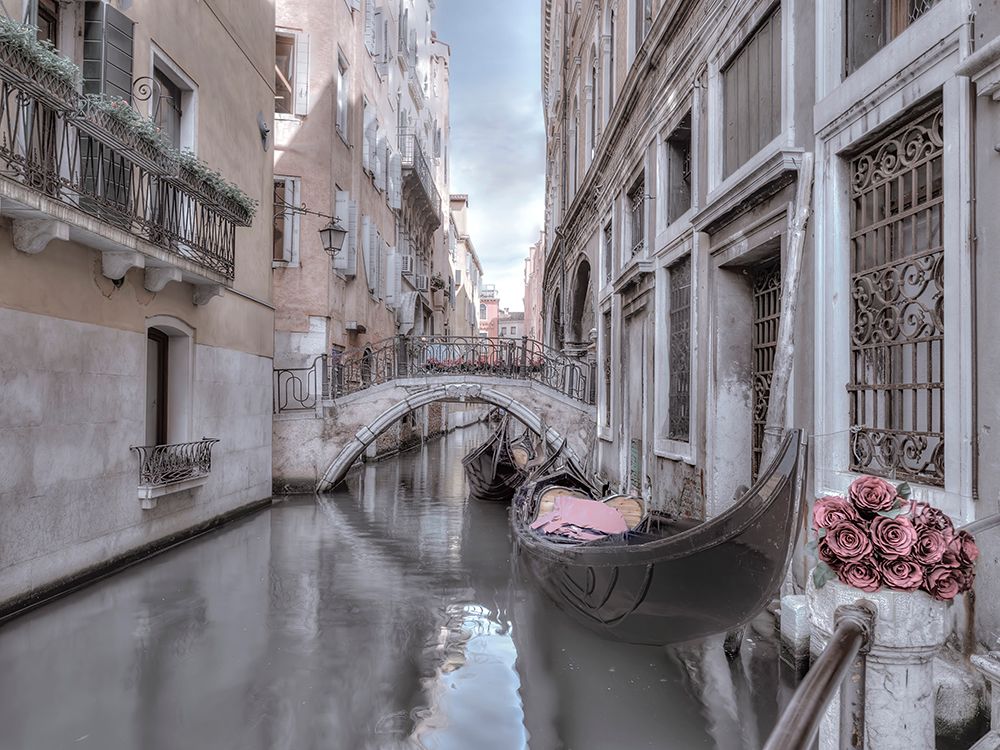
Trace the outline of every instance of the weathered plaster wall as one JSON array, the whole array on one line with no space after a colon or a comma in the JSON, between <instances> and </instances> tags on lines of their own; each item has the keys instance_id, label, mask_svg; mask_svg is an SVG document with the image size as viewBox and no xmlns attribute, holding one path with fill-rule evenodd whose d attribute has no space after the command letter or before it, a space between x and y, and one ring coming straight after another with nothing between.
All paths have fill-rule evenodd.
<instances>
[{"instance_id":1,"label":"weathered plaster wall","mask_svg":"<svg viewBox=\"0 0 1000 750\"><path fill-rule=\"evenodd\" d=\"M161 498L156 509L142 511L137 496L137 464L128 446L144 444L146 335L141 333L0 308L0 505L0 603L37 588L269 496L270 487L271 361L266 357L200 344L195 347L192 431L195 436L217 437L211 477L203 487Z\"/></svg>"}]
</instances>

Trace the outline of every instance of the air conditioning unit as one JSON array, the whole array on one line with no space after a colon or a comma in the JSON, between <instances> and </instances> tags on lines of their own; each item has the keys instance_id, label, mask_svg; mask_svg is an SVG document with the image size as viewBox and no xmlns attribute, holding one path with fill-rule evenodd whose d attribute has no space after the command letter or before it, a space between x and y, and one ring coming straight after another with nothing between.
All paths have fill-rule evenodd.
<instances>
[{"instance_id":1,"label":"air conditioning unit","mask_svg":"<svg viewBox=\"0 0 1000 750\"><path fill-rule=\"evenodd\" d=\"M410 255L401 255L401 273L408 276L413 275L414 269L414 257Z\"/></svg>"},{"instance_id":2,"label":"air conditioning unit","mask_svg":"<svg viewBox=\"0 0 1000 750\"><path fill-rule=\"evenodd\" d=\"M429 277L426 275L416 275L416 289L421 292L429 292Z\"/></svg>"}]
</instances>

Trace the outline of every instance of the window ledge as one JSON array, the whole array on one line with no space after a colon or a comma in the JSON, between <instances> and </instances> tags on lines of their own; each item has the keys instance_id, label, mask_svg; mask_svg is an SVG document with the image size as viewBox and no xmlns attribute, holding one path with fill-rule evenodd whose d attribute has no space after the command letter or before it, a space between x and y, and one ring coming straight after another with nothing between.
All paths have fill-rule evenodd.
<instances>
[{"instance_id":1,"label":"window ledge","mask_svg":"<svg viewBox=\"0 0 1000 750\"><path fill-rule=\"evenodd\" d=\"M619 294L634 285L639 283L645 275L651 274L655 272L654 260L648 259L641 255L637 255L626 265L614 280L612 284L612 289L614 293Z\"/></svg>"},{"instance_id":2,"label":"window ledge","mask_svg":"<svg viewBox=\"0 0 1000 750\"><path fill-rule=\"evenodd\" d=\"M713 233L737 216L751 209L792 182L800 167L803 152L801 148L782 147L779 140L784 137L781 133L771 144L726 179L708 194L705 207L691 218L691 222L697 231Z\"/></svg>"},{"instance_id":3,"label":"window ledge","mask_svg":"<svg viewBox=\"0 0 1000 750\"><path fill-rule=\"evenodd\" d=\"M696 465L690 443L681 441L660 438L655 440L654 445L654 452L657 457L688 464L693 466Z\"/></svg>"},{"instance_id":4,"label":"window ledge","mask_svg":"<svg viewBox=\"0 0 1000 750\"><path fill-rule=\"evenodd\" d=\"M161 485L139 485L138 490L138 498L143 510L155 509L159 498L197 488L207 483L210 475L206 474L177 482Z\"/></svg>"},{"instance_id":5,"label":"window ledge","mask_svg":"<svg viewBox=\"0 0 1000 750\"><path fill-rule=\"evenodd\" d=\"M612 432L610 428L606 426L598 426L598 435L599 439L605 442L609 443L613 443L613 437Z\"/></svg>"},{"instance_id":6,"label":"window ledge","mask_svg":"<svg viewBox=\"0 0 1000 750\"><path fill-rule=\"evenodd\" d=\"M277 121L292 122L298 122L302 120L304 116L288 113L275 113L273 118Z\"/></svg>"}]
</instances>

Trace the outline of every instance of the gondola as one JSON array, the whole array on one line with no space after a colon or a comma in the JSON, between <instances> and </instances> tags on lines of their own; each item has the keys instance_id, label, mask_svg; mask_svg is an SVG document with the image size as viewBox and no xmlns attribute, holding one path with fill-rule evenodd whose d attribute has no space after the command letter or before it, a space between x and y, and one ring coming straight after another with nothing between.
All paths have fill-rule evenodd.
<instances>
[{"instance_id":1,"label":"gondola","mask_svg":"<svg viewBox=\"0 0 1000 750\"><path fill-rule=\"evenodd\" d=\"M530 462L535 458L535 452L527 433L512 441L509 435L509 417L504 417L498 426L486 441L463 458L463 463L469 483L472 497L481 500L509 503L515 492L528 478Z\"/></svg>"},{"instance_id":2,"label":"gondola","mask_svg":"<svg viewBox=\"0 0 1000 750\"><path fill-rule=\"evenodd\" d=\"M544 501L555 493L598 500L598 491L577 471L561 471L533 479L522 487L514 501L511 516L520 561L549 597L578 622L610 639L637 644L664 645L683 643L734 630L750 621L769 603L780 586L790 557L802 494L806 451L800 430L790 430L786 436L776 458L734 506L713 519L701 522L650 512L626 532L586 543L545 534L530 528Z\"/></svg>"}]
</instances>

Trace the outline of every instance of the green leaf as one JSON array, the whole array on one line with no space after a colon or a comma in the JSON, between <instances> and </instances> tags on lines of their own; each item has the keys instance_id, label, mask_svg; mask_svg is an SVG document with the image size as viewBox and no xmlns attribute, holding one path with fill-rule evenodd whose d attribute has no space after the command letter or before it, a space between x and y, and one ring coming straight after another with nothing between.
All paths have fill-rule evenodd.
<instances>
[{"instance_id":1,"label":"green leaf","mask_svg":"<svg viewBox=\"0 0 1000 750\"><path fill-rule=\"evenodd\" d=\"M824 563L820 562L816 566L813 571L813 580L814 586L818 589L823 588L827 582L835 577L836 573Z\"/></svg>"},{"instance_id":2,"label":"green leaf","mask_svg":"<svg viewBox=\"0 0 1000 750\"><path fill-rule=\"evenodd\" d=\"M908 499L912 493L910 486L907 482L903 482L896 487L896 491L898 496L904 499Z\"/></svg>"},{"instance_id":3,"label":"green leaf","mask_svg":"<svg viewBox=\"0 0 1000 750\"><path fill-rule=\"evenodd\" d=\"M886 511L878 511L877 515L887 518L895 518L900 515L904 513L907 509L900 507L892 510Z\"/></svg>"},{"instance_id":4,"label":"green leaf","mask_svg":"<svg viewBox=\"0 0 1000 750\"><path fill-rule=\"evenodd\" d=\"M816 554L818 550L818 544L816 540L810 540L806 545L806 551L812 554Z\"/></svg>"},{"instance_id":5,"label":"green leaf","mask_svg":"<svg viewBox=\"0 0 1000 750\"><path fill-rule=\"evenodd\" d=\"M826 536L827 530L828 529L820 527L817 532L817 536L820 540L821 539Z\"/></svg>"}]
</instances>

